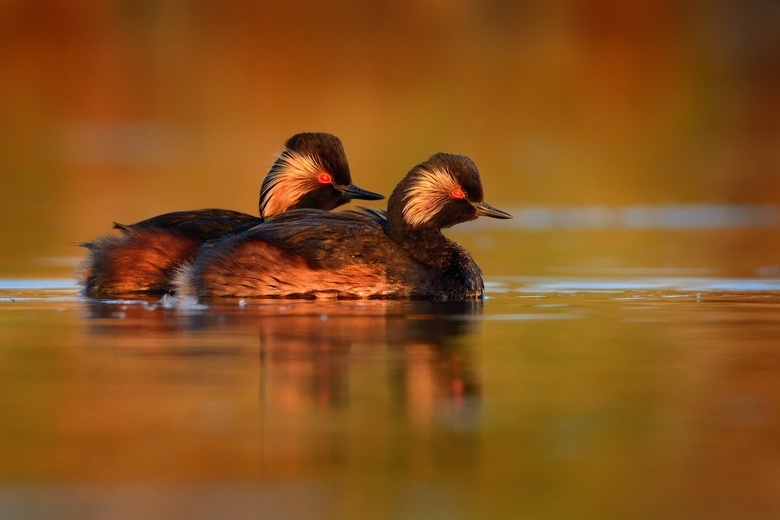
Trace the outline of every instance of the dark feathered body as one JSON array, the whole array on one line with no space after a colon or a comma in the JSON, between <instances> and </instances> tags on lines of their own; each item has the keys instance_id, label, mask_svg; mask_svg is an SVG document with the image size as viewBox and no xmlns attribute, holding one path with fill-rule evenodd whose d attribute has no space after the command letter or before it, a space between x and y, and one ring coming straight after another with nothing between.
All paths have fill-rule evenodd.
<instances>
[{"instance_id":1,"label":"dark feathered body","mask_svg":"<svg viewBox=\"0 0 780 520\"><path fill-rule=\"evenodd\" d=\"M205 242L239 233L263 222L264 218L292 209L309 207L330 210L355 198L370 200L383 198L377 194L360 189L352 184L348 163L340 140L331 134L315 133L296 134L288 140L282 153L263 182L259 204L261 218L230 210L210 209L167 213L130 225L114 224L122 232L118 235L105 236L87 244L88 256L77 269L76 277L83 286L85 294L91 296L116 296L138 294L163 294L173 291L172 275L181 264L191 259Z\"/></svg>"},{"instance_id":2,"label":"dark feathered body","mask_svg":"<svg viewBox=\"0 0 780 520\"><path fill-rule=\"evenodd\" d=\"M485 293L481 272L467 250L443 236L439 229L483 215L509 219L508 215L482 202L482 190L476 167L466 157L438 154L411 171L395 190L388 201L387 230L383 229L384 214L375 211L331 213L313 210L289 211L247 231L203 247L193 262L183 268L177 277L177 291L181 294L202 297L322 297L345 298L403 298L459 301L481 299ZM474 195L466 197L466 188Z\"/></svg>"},{"instance_id":3,"label":"dark feathered body","mask_svg":"<svg viewBox=\"0 0 780 520\"><path fill-rule=\"evenodd\" d=\"M204 242L244 231L262 222L261 218L233 211L217 209L206 209L191 211L175 212L157 216L129 226L114 224L121 233L117 235L106 235L86 244L89 254L76 271L77 280L84 286L84 293L91 296L111 296L141 294L165 294L173 291L173 276L182 263L194 257Z\"/></svg>"},{"instance_id":4,"label":"dark feathered body","mask_svg":"<svg viewBox=\"0 0 780 520\"><path fill-rule=\"evenodd\" d=\"M421 264L388 237L380 225L368 215L352 211L336 213L313 210L295 210L271 219L248 231L204 247L192 265L185 268L181 274L180 293L213 297L412 298L465 300L481 297L483 289L480 271L469 254L463 248L439 235L427 238L431 247L437 250L438 261L431 265Z\"/></svg>"},{"instance_id":5,"label":"dark feathered body","mask_svg":"<svg viewBox=\"0 0 780 520\"><path fill-rule=\"evenodd\" d=\"M155 216L128 226L116 223L114 227L126 233L141 230L172 230L206 241L243 231L263 222L263 218L235 211L220 209L204 209L196 210L173 212Z\"/></svg>"}]
</instances>

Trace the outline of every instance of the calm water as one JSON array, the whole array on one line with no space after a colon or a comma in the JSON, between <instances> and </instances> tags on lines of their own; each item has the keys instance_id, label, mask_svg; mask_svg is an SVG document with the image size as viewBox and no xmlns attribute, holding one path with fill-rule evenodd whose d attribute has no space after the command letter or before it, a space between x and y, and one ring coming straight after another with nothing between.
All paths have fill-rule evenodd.
<instances>
[{"instance_id":1,"label":"calm water","mask_svg":"<svg viewBox=\"0 0 780 520\"><path fill-rule=\"evenodd\" d=\"M620 1L462 2L138 2L2 2L0 157L0 458L0 519L304 518L367 519L780 519L780 117L778 2ZM439 150L466 154L479 164L487 200L516 217L508 222L484 218L449 230L488 274L490 299L480 306L425 305L401 302L223 302L205 307L165 300L100 302L81 300L70 280L78 243L109 231L112 221L131 223L168 211L219 206L254 213L261 180L284 140L298 131L334 131L344 142L355 182L387 196L406 171Z\"/></svg>"},{"instance_id":2,"label":"calm water","mask_svg":"<svg viewBox=\"0 0 780 520\"><path fill-rule=\"evenodd\" d=\"M0 399L4 416L0 428L0 518L209 518L213 517L350 518L777 518L780 508L780 281L763 279L665 278L497 278L488 280L490 299L478 306L395 302L233 301L204 306L165 300L100 302L81 299L69 280L0 280Z\"/></svg>"}]
</instances>

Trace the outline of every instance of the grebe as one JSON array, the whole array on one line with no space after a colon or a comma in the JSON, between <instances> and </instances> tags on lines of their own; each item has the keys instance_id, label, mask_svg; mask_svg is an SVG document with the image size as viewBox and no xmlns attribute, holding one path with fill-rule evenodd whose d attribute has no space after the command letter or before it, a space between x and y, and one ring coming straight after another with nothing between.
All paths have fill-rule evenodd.
<instances>
[{"instance_id":1,"label":"grebe","mask_svg":"<svg viewBox=\"0 0 780 520\"><path fill-rule=\"evenodd\" d=\"M77 269L76 276L87 296L106 297L137 294L163 294L172 291L172 276L179 265L193 257L204 242L244 231L260 223L265 219L291 209L304 208L333 209L354 199L377 200L384 196L360 188L352 184L349 166L341 141L335 136L325 133L301 133L290 138L262 184L259 201L260 217L229 210L213 209L174 212L156 216L131 225L113 224L121 233L117 235L104 236L83 245L88 249L88 256Z\"/></svg>"},{"instance_id":2,"label":"grebe","mask_svg":"<svg viewBox=\"0 0 780 520\"><path fill-rule=\"evenodd\" d=\"M335 213L306 209L285 212L243 233L205 245L191 262L182 267L176 277L175 285L178 295L202 297L402 298L459 301L483 299L484 287L481 271L467 251L443 235L441 229L484 216L504 219L512 216L485 203L479 173L472 160L465 156L440 153L413 168L397 186L389 198L386 225L383 230L381 213L349 211Z\"/></svg>"}]
</instances>

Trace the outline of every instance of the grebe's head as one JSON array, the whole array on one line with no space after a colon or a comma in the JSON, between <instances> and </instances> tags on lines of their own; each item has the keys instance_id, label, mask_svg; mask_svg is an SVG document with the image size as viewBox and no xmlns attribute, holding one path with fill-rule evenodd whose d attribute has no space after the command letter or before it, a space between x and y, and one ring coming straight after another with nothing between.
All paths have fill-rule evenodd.
<instances>
[{"instance_id":1,"label":"grebe's head","mask_svg":"<svg viewBox=\"0 0 780 520\"><path fill-rule=\"evenodd\" d=\"M341 141L337 137L327 133L301 133L293 136L285 144L285 148L276 161L262 184L260 196L260 215L265 218L293 209L304 208L313 208L331 210L354 199L375 200L385 198L381 195L362 189L352 184L349 166Z\"/></svg>"},{"instance_id":2,"label":"grebe's head","mask_svg":"<svg viewBox=\"0 0 780 520\"><path fill-rule=\"evenodd\" d=\"M425 162L413 168L399 184L388 200L389 224L398 225L398 220L402 220L404 228L429 228L442 229L483 216L504 219L512 218L510 214L495 208L484 202L483 190L478 170L473 161L466 156L442 153L434 155Z\"/></svg>"}]
</instances>

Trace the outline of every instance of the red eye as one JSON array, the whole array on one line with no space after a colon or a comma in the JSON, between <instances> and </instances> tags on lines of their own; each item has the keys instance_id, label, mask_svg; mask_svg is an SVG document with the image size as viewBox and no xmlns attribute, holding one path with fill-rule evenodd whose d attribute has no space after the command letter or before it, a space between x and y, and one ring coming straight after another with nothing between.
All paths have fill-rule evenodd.
<instances>
[{"instance_id":1,"label":"red eye","mask_svg":"<svg viewBox=\"0 0 780 520\"><path fill-rule=\"evenodd\" d=\"M332 179L331 175L325 172L321 172L318 177L318 181L323 184L328 184L332 183Z\"/></svg>"},{"instance_id":2,"label":"red eye","mask_svg":"<svg viewBox=\"0 0 780 520\"><path fill-rule=\"evenodd\" d=\"M451 192L452 196L459 199L463 199L466 198L466 193L462 190L459 187Z\"/></svg>"}]
</instances>

